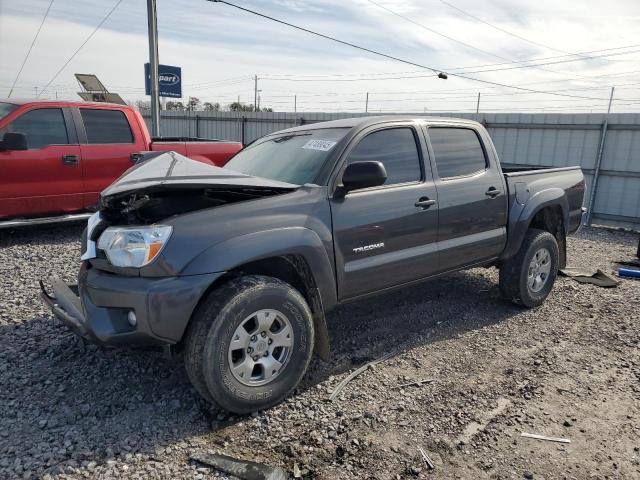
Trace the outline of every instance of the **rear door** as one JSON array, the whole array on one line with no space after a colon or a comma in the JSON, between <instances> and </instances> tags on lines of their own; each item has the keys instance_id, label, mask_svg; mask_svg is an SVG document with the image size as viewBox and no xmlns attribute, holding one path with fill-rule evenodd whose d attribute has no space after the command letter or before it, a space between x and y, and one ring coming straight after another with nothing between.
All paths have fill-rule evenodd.
<instances>
[{"instance_id":1,"label":"rear door","mask_svg":"<svg viewBox=\"0 0 640 480\"><path fill-rule=\"evenodd\" d=\"M384 164L389 178L383 186L352 191L343 196L334 195L331 201L339 298L345 299L373 292L428 276L438 270L437 234L437 195L428 161L423 161L424 139L414 124L397 124L367 129L353 140L345 155L346 159L342 168L352 162L370 160L379 161Z\"/></svg>"},{"instance_id":2,"label":"rear door","mask_svg":"<svg viewBox=\"0 0 640 480\"><path fill-rule=\"evenodd\" d=\"M495 258L503 251L506 240L507 200L503 176L494 157L488 154L481 139L480 132L470 127L448 127L430 126L427 130L434 166L435 183L438 193L439 210L438 235L440 254L440 270L445 271Z\"/></svg>"},{"instance_id":3,"label":"rear door","mask_svg":"<svg viewBox=\"0 0 640 480\"><path fill-rule=\"evenodd\" d=\"M135 159L132 154L144 149L136 145L136 139L128 118L124 110L81 107L75 111L76 121L80 125L81 149L83 160L83 172L85 188L84 201L85 207L90 207L98 202L100 192L134 164Z\"/></svg>"},{"instance_id":4,"label":"rear door","mask_svg":"<svg viewBox=\"0 0 640 480\"><path fill-rule=\"evenodd\" d=\"M77 211L83 209L83 185L80 152L76 133L69 109L60 108L33 108L20 115L0 131L0 138L7 132L22 133L26 135L28 150L18 151L0 151L0 217L20 217L39 216Z\"/></svg>"}]
</instances>

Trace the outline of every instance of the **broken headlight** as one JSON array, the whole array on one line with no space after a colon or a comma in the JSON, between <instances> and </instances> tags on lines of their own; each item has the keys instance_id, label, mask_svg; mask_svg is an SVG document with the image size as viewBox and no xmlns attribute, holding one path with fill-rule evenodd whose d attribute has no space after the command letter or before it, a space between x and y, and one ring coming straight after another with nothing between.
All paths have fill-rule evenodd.
<instances>
[{"instance_id":1,"label":"broken headlight","mask_svg":"<svg viewBox=\"0 0 640 480\"><path fill-rule=\"evenodd\" d=\"M154 225L156 226L126 227L108 227L100 236L98 242L98 248L104 251L110 263L118 267L142 267L153 261L161 251L171 235L172 230L171 226Z\"/></svg>"}]
</instances>

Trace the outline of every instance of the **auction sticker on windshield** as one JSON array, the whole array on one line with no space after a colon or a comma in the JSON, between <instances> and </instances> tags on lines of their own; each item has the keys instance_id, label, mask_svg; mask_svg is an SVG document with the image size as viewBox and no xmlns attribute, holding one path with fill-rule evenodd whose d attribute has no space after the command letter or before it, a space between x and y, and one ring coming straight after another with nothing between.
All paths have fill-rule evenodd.
<instances>
[{"instance_id":1,"label":"auction sticker on windshield","mask_svg":"<svg viewBox=\"0 0 640 480\"><path fill-rule=\"evenodd\" d=\"M315 139L309 140L306 144L301 147L304 149L308 149L322 151L329 151L337 142L333 141Z\"/></svg>"}]
</instances>

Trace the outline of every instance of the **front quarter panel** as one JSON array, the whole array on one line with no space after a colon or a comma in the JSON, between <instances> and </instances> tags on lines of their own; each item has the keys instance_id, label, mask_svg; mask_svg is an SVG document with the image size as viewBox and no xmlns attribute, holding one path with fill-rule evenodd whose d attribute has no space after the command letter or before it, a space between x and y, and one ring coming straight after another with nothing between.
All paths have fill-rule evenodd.
<instances>
[{"instance_id":1,"label":"front quarter panel","mask_svg":"<svg viewBox=\"0 0 640 480\"><path fill-rule=\"evenodd\" d=\"M328 309L336 304L336 293L335 278L331 262L323 242L315 232L305 227L292 227L256 232L233 238L212 246L193 259L180 274L187 275L198 275L231 270L239 266L265 258L288 255L300 255L307 261L321 295L323 304Z\"/></svg>"}]
</instances>

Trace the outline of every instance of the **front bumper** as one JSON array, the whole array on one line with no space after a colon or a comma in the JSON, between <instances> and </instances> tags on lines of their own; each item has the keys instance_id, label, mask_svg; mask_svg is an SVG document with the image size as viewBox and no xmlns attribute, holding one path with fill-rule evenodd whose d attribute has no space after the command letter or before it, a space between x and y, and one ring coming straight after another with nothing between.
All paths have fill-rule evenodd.
<instances>
[{"instance_id":1,"label":"front bumper","mask_svg":"<svg viewBox=\"0 0 640 480\"><path fill-rule=\"evenodd\" d=\"M126 345L144 346L173 344L180 341L193 312L206 289L224 273L159 278L131 277L118 275L91 268L84 262L80 270L77 287L70 287L57 278L51 278L52 294L48 293L41 281L41 298L56 317L78 335L96 344L113 346ZM136 324L132 326L126 318L132 310L136 315Z\"/></svg>"}]
</instances>

